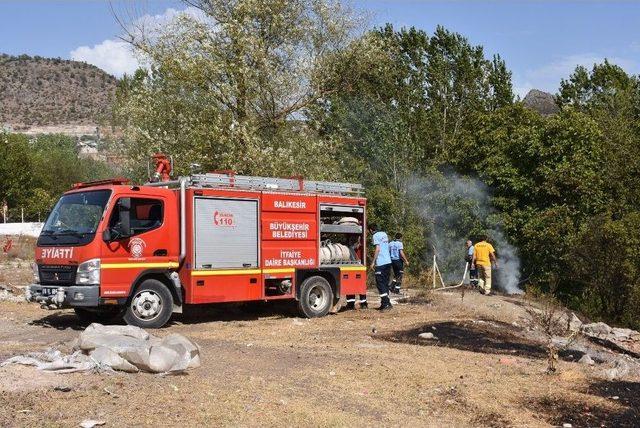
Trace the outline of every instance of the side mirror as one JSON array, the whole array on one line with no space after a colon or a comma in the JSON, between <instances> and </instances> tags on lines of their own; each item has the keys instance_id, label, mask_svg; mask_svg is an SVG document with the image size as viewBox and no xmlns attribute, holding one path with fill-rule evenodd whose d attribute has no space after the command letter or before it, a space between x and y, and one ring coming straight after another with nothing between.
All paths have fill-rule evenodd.
<instances>
[{"instance_id":1,"label":"side mirror","mask_svg":"<svg viewBox=\"0 0 640 428\"><path fill-rule=\"evenodd\" d=\"M131 200L130 198L121 198L118 202L119 214L118 231L121 238L125 238L131 236L130 218Z\"/></svg>"},{"instance_id":2,"label":"side mirror","mask_svg":"<svg viewBox=\"0 0 640 428\"><path fill-rule=\"evenodd\" d=\"M103 231L102 236L103 241L109 243L107 242L111 242L112 238L111 230L108 228Z\"/></svg>"}]
</instances>

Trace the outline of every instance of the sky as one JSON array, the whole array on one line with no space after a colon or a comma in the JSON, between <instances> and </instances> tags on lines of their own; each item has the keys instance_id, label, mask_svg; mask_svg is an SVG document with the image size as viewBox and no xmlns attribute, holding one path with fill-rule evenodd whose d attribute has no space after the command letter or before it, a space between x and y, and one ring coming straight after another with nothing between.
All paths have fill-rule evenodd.
<instances>
[{"instance_id":1,"label":"sky","mask_svg":"<svg viewBox=\"0 0 640 428\"><path fill-rule=\"evenodd\" d=\"M471 43L484 46L487 55L500 54L512 71L515 92L521 96L533 88L555 93L562 78L567 78L577 65L590 66L607 58L633 74L640 74L640 2L583 0L579 1L511 0L474 1L452 0L345 0L360 13L365 14L369 26L380 26L391 22L395 27L414 26L431 33L438 24L467 36ZM112 7L120 17L137 17L162 22L186 7L179 0L145 0L136 2L119 0L0 0L0 52L15 55L23 54L79 60L93 64L118 77L135 70L138 63L128 46L118 38L122 30L112 13Z\"/></svg>"}]
</instances>

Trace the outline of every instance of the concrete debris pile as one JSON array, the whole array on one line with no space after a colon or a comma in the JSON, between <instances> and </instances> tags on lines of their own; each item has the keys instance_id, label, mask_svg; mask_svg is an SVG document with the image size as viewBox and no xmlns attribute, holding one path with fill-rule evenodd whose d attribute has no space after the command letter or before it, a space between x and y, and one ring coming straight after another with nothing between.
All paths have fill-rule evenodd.
<instances>
[{"instance_id":1,"label":"concrete debris pile","mask_svg":"<svg viewBox=\"0 0 640 428\"><path fill-rule=\"evenodd\" d=\"M90 325L79 335L72 354L64 355L58 350L50 349L42 353L32 353L13 357L0 364L0 368L11 364L32 365L40 370L64 373L83 371L121 371L131 373L140 371L154 373L178 373L200 366L200 350L197 344L179 334L171 334L161 339L156 337L137 327L129 326L106 326L95 323Z\"/></svg>"}]
</instances>

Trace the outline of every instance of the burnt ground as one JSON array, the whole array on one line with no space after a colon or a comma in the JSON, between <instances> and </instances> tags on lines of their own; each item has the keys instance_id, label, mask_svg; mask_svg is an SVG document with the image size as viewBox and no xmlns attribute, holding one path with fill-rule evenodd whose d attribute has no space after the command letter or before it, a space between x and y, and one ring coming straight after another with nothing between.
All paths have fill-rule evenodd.
<instances>
[{"instance_id":1,"label":"burnt ground","mask_svg":"<svg viewBox=\"0 0 640 428\"><path fill-rule=\"evenodd\" d=\"M429 323L422 326L392 333L378 337L382 340L412 344L423 346L439 346L480 353L508 355L540 359L547 358L547 350L542 342L526 338L523 334L523 329L507 323L483 319L477 320L443 321L433 323ZM563 350L559 356L566 361L578 361L584 354L583 352ZM420 339L418 335L425 332L431 332L438 340L428 340Z\"/></svg>"},{"instance_id":2,"label":"burnt ground","mask_svg":"<svg viewBox=\"0 0 640 428\"><path fill-rule=\"evenodd\" d=\"M442 293L416 303L398 304L392 312L380 313L375 310L344 312L313 320L297 319L287 307L258 305L252 308L233 306L204 307L173 319L172 323L154 334L182 333L197 342L202 348L202 367L179 376L80 373L66 375L37 372L34 368L15 366L0 368L0 426L76 426L84 419L102 419L109 426L223 425L228 426L538 426L570 424L574 426L638 426L640 379L606 380L603 374L608 365L585 366L572 361L577 356L559 362L557 374L547 375L543 345L530 337L527 314L518 299L481 295L468 292L462 301L458 293ZM65 350L82 328L72 311L43 311L35 304L0 302L0 359L53 346ZM439 338L433 344L417 340L418 332L431 331ZM424 294L411 290L410 295Z\"/></svg>"},{"instance_id":3,"label":"burnt ground","mask_svg":"<svg viewBox=\"0 0 640 428\"><path fill-rule=\"evenodd\" d=\"M561 425L565 423L570 423L575 427L640 427L640 382L599 380L591 382L582 392L586 398L593 397L600 397L606 399L606 402L595 404L590 403L586 400L569 399L558 395L547 396L533 399L524 400L525 407L542 414L547 422L554 425Z\"/></svg>"}]
</instances>

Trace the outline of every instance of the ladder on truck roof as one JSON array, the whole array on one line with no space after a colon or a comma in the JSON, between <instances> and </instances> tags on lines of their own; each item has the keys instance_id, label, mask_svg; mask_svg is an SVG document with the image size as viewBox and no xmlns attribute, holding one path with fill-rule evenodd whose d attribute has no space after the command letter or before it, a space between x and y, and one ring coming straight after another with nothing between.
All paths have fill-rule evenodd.
<instances>
[{"instance_id":1,"label":"ladder on truck roof","mask_svg":"<svg viewBox=\"0 0 640 428\"><path fill-rule=\"evenodd\" d=\"M189 177L191 187L206 188L232 188L248 190L286 191L330 194L346 196L359 196L363 194L364 190L362 185L358 184L316 181L310 181L299 178L273 178L254 176L248 176L236 175L232 173L215 173L196 174Z\"/></svg>"}]
</instances>

